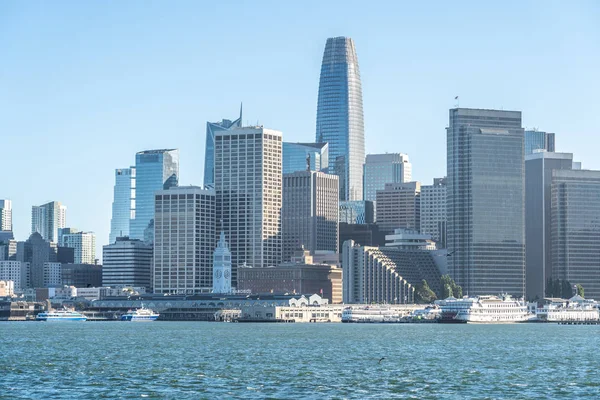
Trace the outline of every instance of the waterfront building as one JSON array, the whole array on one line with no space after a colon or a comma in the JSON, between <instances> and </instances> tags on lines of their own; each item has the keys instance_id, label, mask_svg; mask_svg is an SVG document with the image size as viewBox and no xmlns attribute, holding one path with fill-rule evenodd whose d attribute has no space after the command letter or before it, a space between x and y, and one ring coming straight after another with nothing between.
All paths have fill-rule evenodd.
<instances>
[{"instance_id":1,"label":"waterfront building","mask_svg":"<svg viewBox=\"0 0 600 400\"><path fill-rule=\"evenodd\" d=\"M0 199L0 231L13 231L12 218L12 204L11 200L5 199Z\"/></svg>"},{"instance_id":2,"label":"waterfront building","mask_svg":"<svg viewBox=\"0 0 600 400\"><path fill-rule=\"evenodd\" d=\"M339 223L356 224L371 224L375 222L374 206L372 201L362 200L358 200L354 201L339 201Z\"/></svg>"},{"instance_id":3,"label":"waterfront building","mask_svg":"<svg viewBox=\"0 0 600 400\"><path fill-rule=\"evenodd\" d=\"M566 153L536 152L525 156L525 207L526 247L526 294L529 299L542 299L548 297L545 292L547 279L552 278L552 201L552 170L571 170L573 163L573 154Z\"/></svg>"},{"instance_id":4,"label":"waterfront building","mask_svg":"<svg viewBox=\"0 0 600 400\"><path fill-rule=\"evenodd\" d=\"M283 174L287 174L299 171L306 171L306 170L327 172L329 163L328 159L329 149L328 143L301 143L283 142L282 146L283 158L283 166L282 168Z\"/></svg>"},{"instance_id":5,"label":"waterfront building","mask_svg":"<svg viewBox=\"0 0 600 400\"><path fill-rule=\"evenodd\" d=\"M58 229L66 227L66 206L57 201L53 201L39 206L32 206L32 225L31 232L40 234L42 238L54 243L58 243Z\"/></svg>"},{"instance_id":6,"label":"waterfront building","mask_svg":"<svg viewBox=\"0 0 600 400\"><path fill-rule=\"evenodd\" d=\"M395 247L407 250L436 250L436 244L432 239L430 235L421 233L415 230L405 229L401 228L399 229L395 229L393 234L389 235L386 235L386 242L385 246L390 247Z\"/></svg>"},{"instance_id":7,"label":"waterfront building","mask_svg":"<svg viewBox=\"0 0 600 400\"><path fill-rule=\"evenodd\" d=\"M447 191L445 178L434 178L433 185L421 185L420 198L420 232L424 234L429 234L436 243L439 248L446 248L446 228L447 222L446 203Z\"/></svg>"},{"instance_id":8,"label":"waterfront building","mask_svg":"<svg viewBox=\"0 0 600 400\"><path fill-rule=\"evenodd\" d=\"M230 294L232 291L232 262L231 253L225 238L225 233L221 230L220 238L216 248L215 248L213 256L213 283L212 292L217 293Z\"/></svg>"},{"instance_id":9,"label":"waterfront building","mask_svg":"<svg viewBox=\"0 0 600 400\"><path fill-rule=\"evenodd\" d=\"M376 201L376 195L378 190L385 190L385 183L406 183L412 181L412 167L408 155L400 153L387 153L383 154L367 154L364 165L364 200Z\"/></svg>"},{"instance_id":10,"label":"waterfront building","mask_svg":"<svg viewBox=\"0 0 600 400\"><path fill-rule=\"evenodd\" d=\"M364 125L363 116L362 90L358 60L353 39L344 37L336 37L327 39L322 61L318 96L316 130L316 143L329 143L329 167L328 172L340 176L340 201L363 200L363 165L365 157Z\"/></svg>"},{"instance_id":11,"label":"waterfront building","mask_svg":"<svg viewBox=\"0 0 600 400\"><path fill-rule=\"evenodd\" d=\"M208 292L212 289L212 271L213 261L212 254L215 243L215 194L213 189L207 190L192 186L178 187L156 192L155 197L154 287L154 293L177 294L193 294Z\"/></svg>"},{"instance_id":12,"label":"waterfront building","mask_svg":"<svg viewBox=\"0 0 600 400\"><path fill-rule=\"evenodd\" d=\"M572 285L579 284L583 286L587 298L600 299L600 171L582 170L564 170L554 169L552 173L551 197L552 241L552 274L553 278L569 281Z\"/></svg>"},{"instance_id":13,"label":"waterfront building","mask_svg":"<svg viewBox=\"0 0 600 400\"><path fill-rule=\"evenodd\" d=\"M204 162L205 160L204 169L204 187L214 187L215 180L214 175L215 151L215 136L216 132L228 130L242 127L242 108L240 105L240 114L238 119L234 120L223 119L222 121L213 123L207 121L206 134L205 155Z\"/></svg>"},{"instance_id":14,"label":"waterfront building","mask_svg":"<svg viewBox=\"0 0 600 400\"><path fill-rule=\"evenodd\" d=\"M386 183L384 190L378 190L376 199L376 222L382 232L391 233L397 228L403 228L417 230L420 228L420 182L409 182L407 183Z\"/></svg>"},{"instance_id":15,"label":"waterfront building","mask_svg":"<svg viewBox=\"0 0 600 400\"><path fill-rule=\"evenodd\" d=\"M312 171L300 171L283 175L282 231L283 245L283 260L288 261L295 250L302 246L312 253L318 250L332 251L336 252L338 248L338 176Z\"/></svg>"},{"instance_id":16,"label":"waterfront building","mask_svg":"<svg viewBox=\"0 0 600 400\"><path fill-rule=\"evenodd\" d=\"M125 237L130 235L130 224L135 215L135 185L136 171L134 166L129 168L115 169L115 181L112 208L111 226L109 236L109 243L114 243L117 237Z\"/></svg>"},{"instance_id":17,"label":"waterfront building","mask_svg":"<svg viewBox=\"0 0 600 400\"><path fill-rule=\"evenodd\" d=\"M103 246L102 286L141 286L149 289L152 287L151 282L151 276L153 252L152 246L147 244L140 240L125 237L117 239L115 243Z\"/></svg>"},{"instance_id":18,"label":"waterfront building","mask_svg":"<svg viewBox=\"0 0 600 400\"><path fill-rule=\"evenodd\" d=\"M134 239L143 240L151 244L153 240L152 236L154 220L154 193L160 190L165 190L178 185L179 167L179 151L176 149L164 149L160 150L149 150L136 153L135 182L135 213L134 218L131 222L129 238Z\"/></svg>"},{"instance_id":19,"label":"waterfront building","mask_svg":"<svg viewBox=\"0 0 600 400\"><path fill-rule=\"evenodd\" d=\"M215 181L218 230L227 232L232 256L232 286L236 285L238 267L245 263L254 267L261 267L280 264L282 254L281 229L282 184L282 132L260 127L246 127L216 132L215 141Z\"/></svg>"},{"instance_id":20,"label":"waterfront building","mask_svg":"<svg viewBox=\"0 0 600 400\"><path fill-rule=\"evenodd\" d=\"M96 238L94 232L82 232L72 228L64 228L59 230L59 246L69 248L73 248L73 263L78 264L94 264L96 261Z\"/></svg>"},{"instance_id":21,"label":"waterfront building","mask_svg":"<svg viewBox=\"0 0 600 400\"><path fill-rule=\"evenodd\" d=\"M29 271L29 263L18 261L13 260L11 261L0 261L0 280L8 281L12 281L14 290L19 291L29 287L28 277Z\"/></svg>"},{"instance_id":22,"label":"waterfront building","mask_svg":"<svg viewBox=\"0 0 600 400\"><path fill-rule=\"evenodd\" d=\"M525 294L525 239L524 216L524 154L523 131L521 124L521 112L511 111L457 108L450 110L450 122L447 131L447 241L451 275L462 288L464 293L473 296L505 292L519 298Z\"/></svg>"},{"instance_id":23,"label":"waterfront building","mask_svg":"<svg viewBox=\"0 0 600 400\"><path fill-rule=\"evenodd\" d=\"M58 247L56 243L44 239L38 232L31 234L27 241L17 243L17 260L26 263L30 264L29 273L29 277L27 287L37 288L44 287L48 281L47 275L50 274L44 264L51 263L58 263Z\"/></svg>"},{"instance_id":24,"label":"waterfront building","mask_svg":"<svg viewBox=\"0 0 600 400\"><path fill-rule=\"evenodd\" d=\"M94 287L98 287L102 285L102 265L90 264L61 264L61 279L62 285L72 286L84 288Z\"/></svg>"},{"instance_id":25,"label":"waterfront building","mask_svg":"<svg viewBox=\"0 0 600 400\"><path fill-rule=\"evenodd\" d=\"M527 130L524 132L525 138L525 156L541 151L551 152L555 152L555 134L536 130Z\"/></svg>"}]
</instances>

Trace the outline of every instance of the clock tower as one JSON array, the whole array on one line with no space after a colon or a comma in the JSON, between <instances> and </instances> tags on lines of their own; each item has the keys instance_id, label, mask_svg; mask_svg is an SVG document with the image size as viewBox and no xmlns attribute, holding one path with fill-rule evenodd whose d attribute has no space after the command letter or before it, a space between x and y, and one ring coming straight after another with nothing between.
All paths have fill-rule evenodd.
<instances>
[{"instance_id":1,"label":"clock tower","mask_svg":"<svg viewBox=\"0 0 600 400\"><path fill-rule=\"evenodd\" d=\"M214 252L213 261L213 293L222 293L224 294L231 293L231 267L232 269L231 253L228 247L228 243L226 242L223 230L220 235L220 239Z\"/></svg>"}]
</instances>

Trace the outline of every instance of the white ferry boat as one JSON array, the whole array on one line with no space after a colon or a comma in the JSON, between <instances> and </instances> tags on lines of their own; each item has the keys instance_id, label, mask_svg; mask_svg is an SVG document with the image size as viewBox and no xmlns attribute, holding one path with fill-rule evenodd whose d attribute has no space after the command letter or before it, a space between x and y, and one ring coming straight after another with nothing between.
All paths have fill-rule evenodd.
<instances>
[{"instance_id":1,"label":"white ferry boat","mask_svg":"<svg viewBox=\"0 0 600 400\"><path fill-rule=\"evenodd\" d=\"M436 302L441 307L441 315L440 322L445 323L507 323L526 322L533 319L534 315L527 310L526 302L513 299L507 295L500 296L481 296L473 298L466 297L461 299L450 298Z\"/></svg>"},{"instance_id":2,"label":"white ferry boat","mask_svg":"<svg viewBox=\"0 0 600 400\"><path fill-rule=\"evenodd\" d=\"M72 310L56 310L54 311L50 311L39 313L36 317L36 321L86 321L87 317L80 313Z\"/></svg>"},{"instance_id":3,"label":"white ferry boat","mask_svg":"<svg viewBox=\"0 0 600 400\"><path fill-rule=\"evenodd\" d=\"M341 321L344 323L390 323L399 322L402 317L399 312L388 307L371 306L357 308L347 307L342 311L342 316Z\"/></svg>"},{"instance_id":4,"label":"white ferry boat","mask_svg":"<svg viewBox=\"0 0 600 400\"><path fill-rule=\"evenodd\" d=\"M130 310L125 314L121 316L121 321L144 322L155 321L159 316L159 314L154 312L155 311L143 307L134 311Z\"/></svg>"},{"instance_id":5,"label":"white ferry boat","mask_svg":"<svg viewBox=\"0 0 600 400\"><path fill-rule=\"evenodd\" d=\"M587 300L577 295L568 300L558 299L550 299L549 303L536 310L536 320L543 322L583 322L600 321L600 315L597 304L594 300Z\"/></svg>"}]
</instances>

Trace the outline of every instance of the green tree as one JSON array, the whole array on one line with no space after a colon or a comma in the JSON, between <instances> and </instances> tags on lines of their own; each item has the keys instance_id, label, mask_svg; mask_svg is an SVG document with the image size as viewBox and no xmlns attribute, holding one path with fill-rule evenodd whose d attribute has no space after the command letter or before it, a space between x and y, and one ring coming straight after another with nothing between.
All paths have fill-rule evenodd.
<instances>
[{"instance_id":1,"label":"green tree","mask_svg":"<svg viewBox=\"0 0 600 400\"><path fill-rule=\"evenodd\" d=\"M546 284L546 288L545 292L547 297L555 297L555 293L554 282L551 278L548 278Z\"/></svg>"},{"instance_id":2,"label":"green tree","mask_svg":"<svg viewBox=\"0 0 600 400\"><path fill-rule=\"evenodd\" d=\"M584 297L584 289L581 284L576 284L576 288L577 294L578 295L582 297Z\"/></svg>"},{"instance_id":3,"label":"green tree","mask_svg":"<svg viewBox=\"0 0 600 400\"><path fill-rule=\"evenodd\" d=\"M568 299L572 297L573 296L573 292L572 287L569 281L565 280L562 281L562 290L561 297L564 299Z\"/></svg>"},{"instance_id":4,"label":"green tree","mask_svg":"<svg viewBox=\"0 0 600 400\"><path fill-rule=\"evenodd\" d=\"M456 283L449 275L442 275L440 279L442 288L441 293L438 294L438 297L444 299L452 296L458 298L462 298L462 288L458 285Z\"/></svg>"},{"instance_id":5,"label":"green tree","mask_svg":"<svg viewBox=\"0 0 600 400\"><path fill-rule=\"evenodd\" d=\"M426 280L422 280L420 284L416 286L415 297L416 302L421 304L426 303L431 303L438 298L436 295L430 288Z\"/></svg>"}]
</instances>

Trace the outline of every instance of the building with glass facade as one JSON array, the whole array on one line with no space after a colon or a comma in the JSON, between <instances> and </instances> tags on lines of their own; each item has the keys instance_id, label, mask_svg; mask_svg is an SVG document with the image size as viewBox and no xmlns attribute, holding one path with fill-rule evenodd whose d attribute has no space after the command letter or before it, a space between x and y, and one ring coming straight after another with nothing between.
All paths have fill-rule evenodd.
<instances>
[{"instance_id":1,"label":"building with glass facade","mask_svg":"<svg viewBox=\"0 0 600 400\"><path fill-rule=\"evenodd\" d=\"M32 206L32 233L39 233L42 237L44 239L57 244L59 239L58 230L66 227L66 206L57 201L53 201L39 206Z\"/></svg>"},{"instance_id":2,"label":"building with glass facade","mask_svg":"<svg viewBox=\"0 0 600 400\"><path fill-rule=\"evenodd\" d=\"M447 191L445 178L434 178L433 185L421 185L420 200L420 233L430 235L436 243L438 249L446 248L446 228L447 222L446 203Z\"/></svg>"},{"instance_id":3,"label":"building with glass facade","mask_svg":"<svg viewBox=\"0 0 600 400\"><path fill-rule=\"evenodd\" d=\"M240 114L238 119L234 120L223 119L221 122L207 122L206 131L205 157L204 172L204 187L214 187L214 173L215 151L215 132L242 127L242 108L240 105Z\"/></svg>"},{"instance_id":4,"label":"building with glass facade","mask_svg":"<svg viewBox=\"0 0 600 400\"><path fill-rule=\"evenodd\" d=\"M135 202L135 214L130 226L129 238L149 241L147 233L148 229L152 229L154 217L154 196L157 191L161 190L165 190L178 185L179 167L179 151L176 149L164 149L160 150L149 150L136 153Z\"/></svg>"},{"instance_id":5,"label":"building with glass facade","mask_svg":"<svg viewBox=\"0 0 600 400\"><path fill-rule=\"evenodd\" d=\"M552 277L568 281L573 285L578 284L583 286L586 298L600 299L600 171L582 170L560 170L554 169L552 173L551 196L552 231Z\"/></svg>"},{"instance_id":6,"label":"building with glass facade","mask_svg":"<svg viewBox=\"0 0 600 400\"><path fill-rule=\"evenodd\" d=\"M525 294L525 258L524 185L525 181L524 160L524 134L521 124L521 112L477 109L456 108L450 110L449 126L447 130L447 235L450 273L456 282L461 285L465 294L474 295L505 293L520 297Z\"/></svg>"},{"instance_id":7,"label":"building with glass facade","mask_svg":"<svg viewBox=\"0 0 600 400\"><path fill-rule=\"evenodd\" d=\"M355 201L339 201L339 223L356 224L372 224L375 220L373 201L360 200Z\"/></svg>"},{"instance_id":8,"label":"building with glass facade","mask_svg":"<svg viewBox=\"0 0 600 400\"><path fill-rule=\"evenodd\" d=\"M555 134L541 131L533 130L526 130L524 134L525 134L525 155L532 154L540 150L550 152L555 152Z\"/></svg>"},{"instance_id":9,"label":"building with glass facade","mask_svg":"<svg viewBox=\"0 0 600 400\"><path fill-rule=\"evenodd\" d=\"M0 202L0 231L12 231L12 204L11 200L3 199Z\"/></svg>"},{"instance_id":10,"label":"building with glass facade","mask_svg":"<svg viewBox=\"0 0 600 400\"><path fill-rule=\"evenodd\" d=\"M316 143L329 143L329 173L338 175L340 179L340 201L363 200L363 167L365 151L362 90L358 60L353 40L345 37L336 37L327 39L322 62L318 96L316 130Z\"/></svg>"},{"instance_id":11,"label":"building with glass facade","mask_svg":"<svg viewBox=\"0 0 600 400\"><path fill-rule=\"evenodd\" d=\"M310 163L310 171L318 171L327 172L328 168L328 157L329 147L327 143L299 143L283 142L283 174L287 174L299 171L307 171L307 163Z\"/></svg>"},{"instance_id":12,"label":"building with glass facade","mask_svg":"<svg viewBox=\"0 0 600 400\"><path fill-rule=\"evenodd\" d=\"M364 192L363 190L364 200L376 201L376 191L385 189L385 183L403 183L412 181L412 167L408 155L400 153L386 153L384 154L367 154L364 165Z\"/></svg>"},{"instance_id":13,"label":"building with glass facade","mask_svg":"<svg viewBox=\"0 0 600 400\"><path fill-rule=\"evenodd\" d=\"M109 243L114 243L117 237L128 237L130 233L130 224L135 215L135 167L129 167L131 168L115 169L115 182L112 209L111 227L109 235Z\"/></svg>"}]
</instances>

